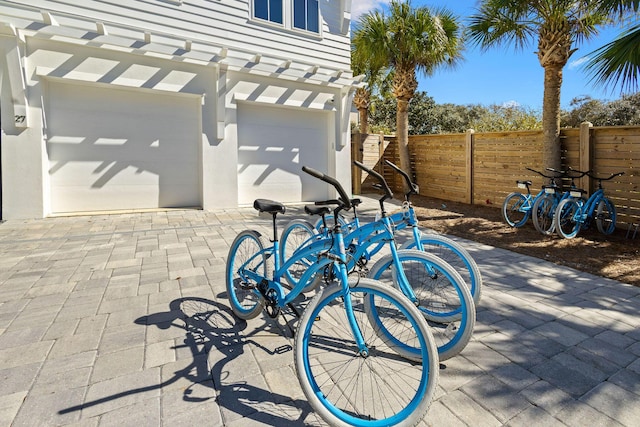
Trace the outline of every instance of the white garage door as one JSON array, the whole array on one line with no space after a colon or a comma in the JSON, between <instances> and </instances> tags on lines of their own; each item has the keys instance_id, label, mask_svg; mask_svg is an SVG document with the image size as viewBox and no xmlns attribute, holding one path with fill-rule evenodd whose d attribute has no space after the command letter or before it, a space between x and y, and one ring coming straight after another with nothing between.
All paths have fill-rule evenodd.
<instances>
[{"instance_id":1,"label":"white garage door","mask_svg":"<svg viewBox=\"0 0 640 427\"><path fill-rule=\"evenodd\" d=\"M190 97L61 83L50 83L47 92L47 146L49 162L52 213L66 212L174 207L192 207L201 206L199 147L200 103L195 97Z\"/></svg>"},{"instance_id":2,"label":"white garage door","mask_svg":"<svg viewBox=\"0 0 640 427\"><path fill-rule=\"evenodd\" d=\"M329 113L318 111L307 111L240 103L238 103L238 161L239 205L251 205L256 198L272 199L282 202L298 202L325 199L330 193L327 184L301 171L302 166L307 166L328 174L328 145Z\"/></svg>"}]
</instances>

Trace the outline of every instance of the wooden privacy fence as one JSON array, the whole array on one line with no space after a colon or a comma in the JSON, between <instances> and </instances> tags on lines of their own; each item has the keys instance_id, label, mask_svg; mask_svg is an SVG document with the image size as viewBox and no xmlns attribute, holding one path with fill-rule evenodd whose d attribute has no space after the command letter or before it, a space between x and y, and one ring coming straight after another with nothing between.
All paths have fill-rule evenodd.
<instances>
[{"instance_id":1,"label":"wooden privacy fence","mask_svg":"<svg viewBox=\"0 0 640 427\"><path fill-rule=\"evenodd\" d=\"M516 179L528 179L533 181L533 189L539 189L546 180L525 168L528 167L542 171L542 131L475 133L471 130L463 134L409 136L410 158L421 195L447 200L475 204L487 204L499 208L506 195L516 190ZM563 168L571 167L580 170L591 170L598 176L608 176L613 173L624 171L625 175L603 183L606 193L616 205L619 223L640 223L640 127L593 127L587 122L578 129L562 129L560 138L562 149ZM402 178L383 163L382 158L399 164L396 139L391 136L354 134L352 138L352 158L384 174L394 191L402 191ZM353 193L372 192L373 180L354 167L353 172ZM584 178L575 183L591 193L597 188L597 181Z\"/></svg>"}]
</instances>

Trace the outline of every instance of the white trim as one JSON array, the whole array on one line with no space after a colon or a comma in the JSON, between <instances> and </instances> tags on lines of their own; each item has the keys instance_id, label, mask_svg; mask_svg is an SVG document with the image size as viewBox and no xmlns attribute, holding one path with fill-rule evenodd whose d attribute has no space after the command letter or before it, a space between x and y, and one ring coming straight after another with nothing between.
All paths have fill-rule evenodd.
<instances>
[{"instance_id":1,"label":"white trim","mask_svg":"<svg viewBox=\"0 0 640 427\"><path fill-rule=\"evenodd\" d=\"M302 101L294 100L287 98L284 102L279 98L267 96L263 94L259 94L256 96L252 94L238 92L234 92L232 98L232 102L245 102L275 106L306 109L319 110L330 112L337 111L336 106L331 103L329 99L324 103L320 102L303 103ZM323 94L329 98L330 94Z\"/></svg>"},{"instance_id":2,"label":"white trim","mask_svg":"<svg viewBox=\"0 0 640 427\"><path fill-rule=\"evenodd\" d=\"M18 41L19 43L19 37L10 35L7 37L3 35L6 33L16 32L15 28L10 24L1 23L0 28L0 37L8 41L9 51L2 50L4 54L4 62L6 62L6 66L12 101L14 121L13 125L17 128L21 129L29 127L28 110L28 105L25 80L23 72L24 68Z\"/></svg>"},{"instance_id":3,"label":"white trim","mask_svg":"<svg viewBox=\"0 0 640 427\"><path fill-rule=\"evenodd\" d=\"M106 83L98 81L103 77L103 74L71 71L66 73L59 70L43 66L36 66L35 75L42 79L57 82L62 82L70 84L78 84L103 87L113 87L130 90L162 94L168 94L190 98L197 97L203 100L205 95L204 93L195 93L180 91L180 86L167 84L151 88L142 86L148 81L146 80L129 78L122 82L114 83L115 82Z\"/></svg>"},{"instance_id":4,"label":"white trim","mask_svg":"<svg viewBox=\"0 0 640 427\"><path fill-rule=\"evenodd\" d=\"M30 37L73 44L113 50L202 65L212 66L224 62L229 69L270 76L277 74L286 79L297 81L305 76L306 71L315 64L299 62L291 62L285 73L281 68L282 63L291 59L273 56L266 57L259 53L207 44L203 44L192 42L190 51L184 50L185 40L175 38L175 46L159 42L146 43L142 46L138 45L145 39L145 33L141 30L139 39L113 35L100 35L90 40L83 39L84 31L70 27L54 26L47 26L35 32L20 30ZM354 81L350 71L345 71L338 77L333 77L336 69L318 69L317 73L307 76L307 82L315 84L327 84L333 87L354 86L360 82ZM252 63L260 54L260 64ZM148 33L148 39L155 37L155 33ZM157 39L172 37L165 35L160 35Z\"/></svg>"},{"instance_id":5,"label":"white trim","mask_svg":"<svg viewBox=\"0 0 640 427\"><path fill-rule=\"evenodd\" d=\"M341 31L343 35L348 33L351 21L351 12L352 0L340 0L341 6L342 19L341 24Z\"/></svg>"}]
</instances>

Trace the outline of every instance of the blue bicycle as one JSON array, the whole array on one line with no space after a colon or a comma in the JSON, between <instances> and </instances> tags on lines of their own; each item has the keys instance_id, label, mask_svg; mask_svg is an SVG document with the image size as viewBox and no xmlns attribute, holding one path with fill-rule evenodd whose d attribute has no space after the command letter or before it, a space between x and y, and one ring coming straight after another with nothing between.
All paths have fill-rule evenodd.
<instances>
[{"instance_id":1,"label":"blue bicycle","mask_svg":"<svg viewBox=\"0 0 640 427\"><path fill-rule=\"evenodd\" d=\"M598 231L606 235L613 233L616 223L616 211L615 206L605 194L602 185L602 181L607 181L624 174L624 172L613 173L608 178L596 177L590 173L586 173L590 178L598 180L598 188L586 201L577 193L559 203L556 209L554 220L557 233L567 239L575 237L581 229L587 228L595 221Z\"/></svg>"},{"instance_id":2,"label":"blue bicycle","mask_svg":"<svg viewBox=\"0 0 640 427\"><path fill-rule=\"evenodd\" d=\"M323 281L330 283L335 279L335 270L330 266L319 275L310 278L305 274L314 260L300 255L308 246L327 239L327 232L332 229L328 225L329 217L346 233L344 238L348 270L360 277L366 276L389 283L401 290L420 310L430 323L441 361L459 354L470 340L475 323L475 305L469 290L460 276L450 265L432 254L417 250L398 250L395 242L394 225L384 209L384 201L393 195L385 182L386 191L380 200L382 214L379 220L363 225L358 223L343 225L327 205L334 204L337 200L324 201L315 206L305 206L305 211L312 215L320 215L323 226L318 230L308 221L297 219L290 222L283 231L281 238L281 259L288 260L295 257L296 263L286 262L290 267L285 276L289 284L297 287L301 286L306 293ZM367 266L369 261L385 247L389 249L389 253L380 257L370 270ZM359 204L361 200L353 199L351 204Z\"/></svg>"},{"instance_id":3,"label":"blue bicycle","mask_svg":"<svg viewBox=\"0 0 640 427\"><path fill-rule=\"evenodd\" d=\"M524 226L528 220L532 215L533 204L539 199L545 196L546 190L544 186L537 194L532 195L530 189L533 181L527 180L518 180L516 182L519 189L526 189L526 194L519 192L511 192L505 199L502 206L502 216L509 226L518 228ZM526 169L542 176L550 180L550 188L556 186L554 180L556 177L544 175L543 173L527 167Z\"/></svg>"},{"instance_id":4,"label":"blue bicycle","mask_svg":"<svg viewBox=\"0 0 640 427\"><path fill-rule=\"evenodd\" d=\"M231 245L227 261L226 276L227 293L233 313L243 320L258 316L264 309L270 317L276 317L286 305L298 313L293 303L311 277L328 268L334 271L335 280L317 293L301 314L294 340L294 349L296 372L302 388L311 406L330 425L357 426L416 425L427 411L434 394L438 378L439 360L433 337L423 316L414 304L400 292L372 279L348 276L342 229L337 223L332 230L331 237L313 242L283 263L280 258L276 216L285 212L285 206L275 201L258 199L253 203L256 210L272 215L273 237L271 243L255 230L242 230ZM314 260L289 293L282 285L283 277L298 258ZM334 186L340 195L334 215L350 207L350 201L343 189L335 179L307 167L303 171Z\"/></svg>"},{"instance_id":5,"label":"blue bicycle","mask_svg":"<svg viewBox=\"0 0 640 427\"><path fill-rule=\"evenodd\" d=\"M563 177L569 177L571 181L569 190L562 192L560 187L553 180L550 185L542 186L545 194L541 197L536 198L532 208L532 217L535 228L543 235L550 235L554 233L555 229L555 225L554 216L558 205L561 201L570 197L582 197L584 190L578 188L575 184L575 180L587 174L588 172L577 171L569 168L569 171L558 171L551 168L547 168L548 171L554 172Z\"/></svg>"},{"instance_id":6,"label":"blue bicycle","mask_svg":"<svg viewBox=\"0 0 640 427\"><path fill-rule=\"evenodd\" d=\"M463 246L451 239L441 235L432 233L421 233L419 226L418 219L410 199L412 195L419 194L419 187L411 179L407 173L388 160L384 160L386 164L391 167L403 177L409 189L405 195L402 210L389 216L396 232L408 228L412 230L412 237L400 246L401 249L415 249L433 254L444 260L458 272L468 286L476 306L480 300L482 292L482 278L480 270L474 259ZM386 182L383 176L359 163L355 162L357 166L362 168L382 182Z\"/></svg>"}]
</instances>

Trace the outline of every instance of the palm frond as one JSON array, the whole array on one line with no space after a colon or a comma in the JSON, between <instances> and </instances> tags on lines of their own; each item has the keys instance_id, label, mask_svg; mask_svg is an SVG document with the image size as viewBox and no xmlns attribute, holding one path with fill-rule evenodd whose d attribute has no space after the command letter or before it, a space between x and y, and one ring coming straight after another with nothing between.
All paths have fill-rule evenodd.
<instances>
[{"instance_id":1,"label":"palm frond","mask_svg":"<svg viewBox=\"0 0 640 427\"><path fill-rule=\"evenodd\" d=\"M516 49L523 49L535 39L537 23L530 14L531 2L521 1L489 0L482 3L479 9L469 19L467 35L472 44L478 45L483 51L495 46L514 45Z\"/></svg>"},{"instance_id":2,"label":"palm frond","mask_svg":"<svg viewBox=\"0 0 640 427\"><path fill-rule=\"evenodd\" d=\"M598 49L591 54L595 55L587 62L586 69L592 76L592 82L608 87L617 87L619 84L622 90L627 89L633 91L638 90L638 76L640 73L640 25L636 25L624 33L620 37Z\"/></svg>"}]
</instances>

